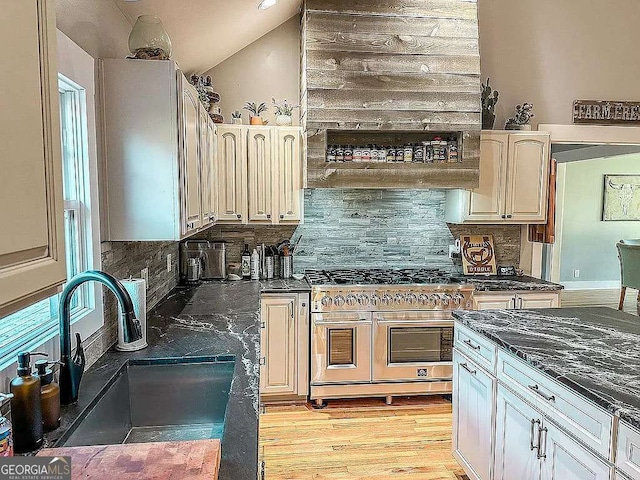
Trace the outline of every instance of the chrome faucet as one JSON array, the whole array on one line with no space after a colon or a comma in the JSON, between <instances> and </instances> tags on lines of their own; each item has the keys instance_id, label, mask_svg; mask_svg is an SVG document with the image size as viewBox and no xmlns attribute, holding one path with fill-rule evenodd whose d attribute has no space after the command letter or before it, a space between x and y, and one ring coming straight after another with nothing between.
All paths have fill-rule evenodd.
<instances>
[{"instance_id":1,"label":"chrome faucet","mask_svg":"<svg viewBox=\"0 0 640 480\"><path fill-rule=\"evenodd\" d=\"M62 406L74 403L78 400L79 387L85 366L85 357L79 333L76 333L76 351L72 360L71 355L71 300L74 292L82 284L91 281L97 281L108 287L116 296L122 309L125 318L124 327L124 342L130 343L143 337L140 321L135 316L133 304L128 293L116 278L104 272L93 270L89 270L73 277L66 285L61 295L59 308L61 364L59 379L61 402Z\"/></svg>"}]
</instances>

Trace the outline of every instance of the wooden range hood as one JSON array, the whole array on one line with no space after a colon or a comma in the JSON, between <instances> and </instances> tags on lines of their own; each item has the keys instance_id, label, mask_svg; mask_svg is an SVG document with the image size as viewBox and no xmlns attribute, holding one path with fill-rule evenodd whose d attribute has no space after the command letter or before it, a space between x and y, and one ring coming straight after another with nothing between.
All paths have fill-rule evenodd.
<instances>
[{"instance_id":1,"label":"wooden range hood","mask_svg":"<svg viewBox=\"0 0 640 480\"><path fill-rule=\"evenodd\" d=\"M307 183L308 188L472 188L478 186L481 113L477 7L477 0L306 0L303 7L302 22L302 121L306 131ZM461 163L326 163L326 147L333 139L366 138L377 144L412 142L432 137L436 134L458 137Z\"/></svg>"}]
</instances>

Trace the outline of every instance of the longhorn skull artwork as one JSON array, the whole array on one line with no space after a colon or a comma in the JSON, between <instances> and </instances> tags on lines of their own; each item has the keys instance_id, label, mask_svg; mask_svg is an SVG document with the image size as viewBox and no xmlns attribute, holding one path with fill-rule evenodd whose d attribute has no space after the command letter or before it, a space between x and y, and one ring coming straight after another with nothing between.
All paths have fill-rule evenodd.
<instances>
[{"instance_id":1,"label":"longhorn skull artwork","mask_svg":"<svg viewBox=\"0 0 640 480\"><path fill-rule=\"evenodd\" d=\"M640 175L605 175L605 190L604 203L603 220L640 220Z\"/></svg>"}]
</instances>

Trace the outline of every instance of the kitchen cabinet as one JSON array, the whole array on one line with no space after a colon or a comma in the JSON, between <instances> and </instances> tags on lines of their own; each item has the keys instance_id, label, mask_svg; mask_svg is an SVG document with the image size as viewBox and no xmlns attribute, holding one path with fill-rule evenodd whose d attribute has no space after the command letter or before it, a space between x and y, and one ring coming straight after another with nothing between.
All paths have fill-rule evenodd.
<instances>
[{"instance_id":1,"label":"kitchen cabinet","mask_svg":"<svg viewBox=\"0 0 640 480\"><path fill-rule=\"evenodd\" d=\"M0 89L2 93L2 109L0 115L0 137L3 151L0 184L2 223L9 230L0 237L0 318L57 292L58 287L66 281L63 188L56 52L56 14L54 0L22 0L4 3L0 17L0 38L5 46L2 56L3 67L0 76Z\"/></svg>"},{"instance_id":2,"label":"kitchen cabinet","mask_svg":"<svg viewBox=\"0 0 640 480\"><path fill-rule=\"evenodd\" d=\"M478 292L474 293L474 309L479 310L502 309L527 309L556 308L560 306L560 291L541 291L537 292L525 291L514 292L513 290L508 292Z\"/></svg>"},{"instance_id":3,"label":"kitchen cabinet","mask_svg":"<svg viewBox=\"0 0 640 480\"><path fill-rule=\"evenodd\" d=\"M215 159L217 144L217 133L215 125L202 108L201 115L207 116L200 120L205 127L201 133L200 140L201 149L203 150L201 180L202 217L205 224L210 224L215 222L215 214L217 210L217 193L216 189L217 185L215 166Z\"/></svg>"},{"instance_id":4,"label":"kitchen cabinet","mask_svg":"<svg viewBox=\"0 0 640 480\"><path fill-rule=\"evenodd\" d=\"M459 462L466 464L467 470L475 474L473 478L480 479L490 479L493 462L493 450L494 396L495 380L459 351L455 351L453 356L454 370L454 383L457 387L453 392L453 412L455 428L453 432L453 445L454 455Z\"/></svg>"},{"instance_id":5,"label":"kitchen cabinet","mask_svg":"<svg viewBox=\"0 0 640 480\"><path fill-rule=\"evenodd\" d=\"M631 480L640 480L640 431L622 420L619 424L617 447L615 460L616 468L628 476ZM620 478L624 478L619 474Z\"/></svg>"},{"instance_id":6,"label":"kitchen cabinet","mask_svg":"<svg viewBox=\"0 0 640 480\"><path fill-rule=\"evenodd\" d=\"M282 294L263 294L261 298L261 326L260 393L263 400L281 400L285 398L305 397L308 395L309 343L309 295L305 293L284 293Z\"/></svg>"},{"instance_id":7,"label":"kitchen cabinet","mask_svg":"<svg viewBox=\"0 0 640 480\"><path fill-rule=\"evenodd\" d=\"M214 215L209 215L216 184L204 179L216 172L209 168L209 143L214 141L215 127L200 102L196 91L173 61L152 61L129 59L103 59L100 63L102 86L102 102L104 106L105 151L106 155L108 219L108 238L113 241L139 241L180 240L211 225Z\"/></svg>"},{"instance_id":8,"label":"kitchen cabinet","mask_svg":"<svg viewBox=\"0 0 640 480\"><path fill-rule=\"evenodd\" d=\"M229 224L298 224L303 220L302 203L302 176L301 131L300 127L282 127L219 125L216 167L218 174L218 212L216 216L220 223Z\"/></svg>"},{"instance_id":9,"label":"kitchen cabinet","mask_svg":"<svg viewBox=\"0 0 640 480\"><path fill-rule=\"evenodd\" d=\"M550 136L544 132L527 132L483 131L481 135L480 162L480 180L479 187L471 190L452 190L447 193L446 211L445 216L448 223L479 223L526 224L545 223L547 218L547 203L549 186Z\"/></svg>"}]
</instances>

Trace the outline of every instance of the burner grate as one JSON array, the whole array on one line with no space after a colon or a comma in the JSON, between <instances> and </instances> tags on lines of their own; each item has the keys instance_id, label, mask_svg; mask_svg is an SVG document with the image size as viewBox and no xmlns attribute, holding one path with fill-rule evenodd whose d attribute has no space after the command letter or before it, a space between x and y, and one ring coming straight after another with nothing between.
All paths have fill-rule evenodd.
<instances>
[{"instance_id":1,"label":"burner grate","mask_svg":"<svg viewBox=\"0 0 640 480\"><path fill-rule=\"evenodd\" d=\"M419 268L415 269L346 269L324 270L307 270L305 273L307 279L311 285L376 285L380 284L391 285L414 284L443 284L456 283L449 273L438 269L430 268Z\"/></svg>"}]
</instances>

